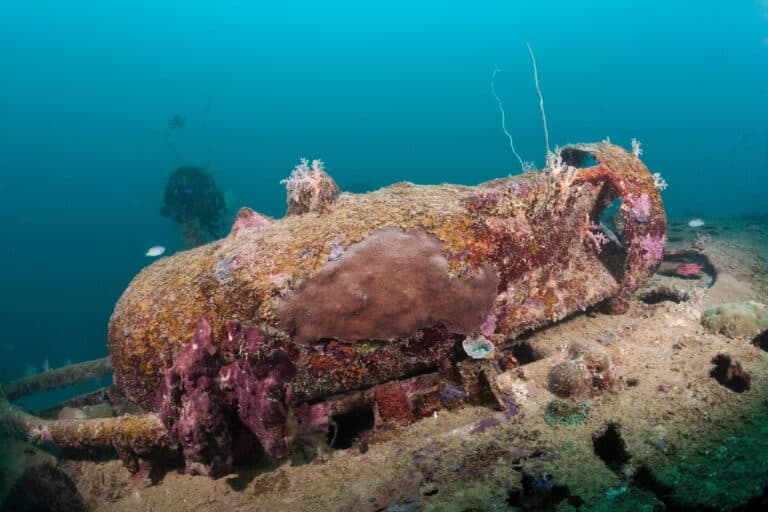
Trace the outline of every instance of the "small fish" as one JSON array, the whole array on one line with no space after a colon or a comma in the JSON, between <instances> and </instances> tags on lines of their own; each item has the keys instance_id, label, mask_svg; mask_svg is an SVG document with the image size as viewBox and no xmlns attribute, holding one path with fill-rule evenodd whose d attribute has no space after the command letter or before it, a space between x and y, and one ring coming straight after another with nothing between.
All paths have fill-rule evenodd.
<instances>
[{"instance_id":1,"label":"small fish","mask_svg":"<svg viewBox=\"0 0 768 512\"><path fill-rule=\"evenodd\" d=\"M702 227L705 225L704 221L698 218L694 218L696 219L693 219L688 222L688 226L692 228L697 228Z\"/></svg>"},{"instance_id":2,"label":"small fish","mask_svg":"<svg viewBox=\"0 0 768 512\"><path fill-rule=\"evenodd\" d=\"M150 248L146 252L145 256L150 257L156 257L160 256L165 252L166 248L162 246L154 246Z\"/></svg>"},{"instance_id":3,"label":"small fish","mask_svg":"<svg viewBox=\"0 0 768 512\"><path fill-rule=\"evenodd\" d=\"M174 130L179 130L185 127L186 121L185 117L178 113L173 115L170 119L168 123L169 131Z\"/></svg>"}]
</instances>

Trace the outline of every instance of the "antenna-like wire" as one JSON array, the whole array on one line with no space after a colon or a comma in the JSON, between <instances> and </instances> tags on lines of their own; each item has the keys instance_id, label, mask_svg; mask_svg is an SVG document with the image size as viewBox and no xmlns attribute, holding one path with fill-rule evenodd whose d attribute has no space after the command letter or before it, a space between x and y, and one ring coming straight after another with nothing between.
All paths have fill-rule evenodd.
<instances>
[{"instance_id":1,"label":"antenna-like wire","mask_svg":"<svg viewBox=\"0 0 768 512\"><path fill-rule=\"evenodd\" d=\"M491 85L492 93L498 104L499 109L501 113L501 122L502 128L509 140L510 148L520 163L521 171L525 172L525 165L521 157L516 150L513 142L513 138L506 126L505 117L505 111L501 100L497 94L495 88L495 77L500 70L499 66L495 66L491 80Z\"/></svg>"},{"instance_id":2,"label":"antenna-like wire","mask_svg":"<svg viewBox=\"0 0 768 512\"><path fill-rule=\"evenodd\" d=\"M530 43L527 43L528 50L532 61L533 69L534 73L535 87L539 97L539 104L542 118L545 137L546 151L547 156L551 153L549 141L549 136L542 92L541 91L538 76L536 61L535 56Z\"/></svg>"}]
</instances>

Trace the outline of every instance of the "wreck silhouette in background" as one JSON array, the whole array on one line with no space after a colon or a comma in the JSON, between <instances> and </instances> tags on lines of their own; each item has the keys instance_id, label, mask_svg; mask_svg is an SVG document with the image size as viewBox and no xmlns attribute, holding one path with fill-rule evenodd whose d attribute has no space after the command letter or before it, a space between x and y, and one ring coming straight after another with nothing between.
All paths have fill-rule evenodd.
<instances>
[{"instance_id":1,"label":"wreck silhouette in background","mask_svg":"<svg viewBox=\"0 0 768 512\"><path fill-rule=\"evenodd\" d=\"M186 249L199 246L209 241L220 237L224 232L224 223L226 210L224 196L217 186L210 172L201 167L193 166L181 166L174 171L169 178L165 188L164 205L161 210L161 214L172 219L180 225Z\"/></svg>"}]
</instances>

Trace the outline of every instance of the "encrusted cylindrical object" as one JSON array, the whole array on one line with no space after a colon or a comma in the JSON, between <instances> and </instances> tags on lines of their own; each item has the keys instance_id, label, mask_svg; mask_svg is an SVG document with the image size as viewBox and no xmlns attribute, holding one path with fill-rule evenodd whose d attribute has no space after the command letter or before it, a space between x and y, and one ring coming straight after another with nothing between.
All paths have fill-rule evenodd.
<instances>
[{"instance_id":1,"label":"encrusted cylindrical object","mask_svg":"<svg viewBox=\"0 0 768 512\"><path fill-rule=\"evenodd\" d=\"M653 177L639 159L617 146L601 143L566 147L550 170L496 180L472 187L453 185L420 186L402 182L370 193L312 196L312 190L321 190L309 175L294 184L294 198L308 196L308 211L273 221L247 208L240 212L230 235L218 241L159 260L138 274L118 301L109 325L109 347L116 379L127 395L149 409L157 409L156 392L162 376L194 335L197 319L206 316L214 333L223 332L226 321L235 320L261 328L295 346L300 365L331 365L322 348L375 353L390 344L410 346L438 333L449 337L482 334L495 342L554 321L612 298L623 300L653 273L661 259L665 229L665 214ZM344 370L301 384L293 395L305 399L371 385L371 381L398 377L369 365L353 371L347 355L337 357ZM621 199L623 242L601 227L599 214L616 198ZM406 357L392 369L397 374L413 374ZM304 196L295 192L297 185L308 188ZM409 348L384 351L407 354Z\"/></svg>"},{"instance_id":2,"label":"encrusted cylindrical object","mask_svg":"<svg viewBox=\"0 0 768 512\"><path fill-rule=\"evenodd\" d=\"M468 357L493 369L504 340L607 301L615 313L623 310L630 294L651 276L660 263L665 240L665 214L654 178L636 156L608 143L569 146L549 158L547 171L495 180L474 187L451 185L419 186L404 182L366 194L341 194L319 161L304 163L288 178L289 212L282 220L272 220L249 209L240 210L229 237L158 261L137 275L117 303L109 325L109 345L116 385L144 408L158 412L171 440L181 444L189 471L218 475L228 471L247 438L256 439L267 454L279 458L289 454L293 438L302 431L316 434L333 423L334 406L344 394L369 391L380 422L405 423L433 410L439 386L452 389L451 379L464 380L472 371L457 371L457 363ZM441 376L431 389L415 393L404 380L430 373Z\"/></svg>"}]
</instances>

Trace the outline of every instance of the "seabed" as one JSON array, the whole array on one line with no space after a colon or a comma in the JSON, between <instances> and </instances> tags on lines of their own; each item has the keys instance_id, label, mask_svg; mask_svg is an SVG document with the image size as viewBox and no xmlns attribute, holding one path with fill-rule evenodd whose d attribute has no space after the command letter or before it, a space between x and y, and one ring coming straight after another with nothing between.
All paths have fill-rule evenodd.
<instances>
[{"instance_id":1,"label":"seabed","mask_svg":"<svg viewBox=\"0 0 768 512\"><path fill-rule=\"evenodd\" d=\"M506 373L505 381L516 398L518 413L512 415L484 406L466 406L454 411L445 410L408 426L383 430L361 437L352 422L340 426L334 449L325 449L312 460L293 459L280 463L240 464L236 473L216 479L167 471L154 486L133 477L118 460L76 460L60 457L15 436L0 442L0 499L7 499L4 510L22 510L13 506L51 493L59 493L58 510L122 511L336 510L345 511L628 510L759 510L766 506L768 480L768 340L752 335L731 338L711 331L702 324L703 311L720 304L750 301L765 302L768 297L768 279L764 255L768 253L768 223L763 219L729 219L695 231L682 220L669 222L667 252L694 247L711 265L712 273L690 278L658 275L634 294L627 314L613 316L596 313L581 314L516 340L514 352L522 365ZM615 389L579 400L558 399L547 388L547 373L562 360L573 342L597 342L607 350L619 375Z\"/></svg>"}]
</instances>

